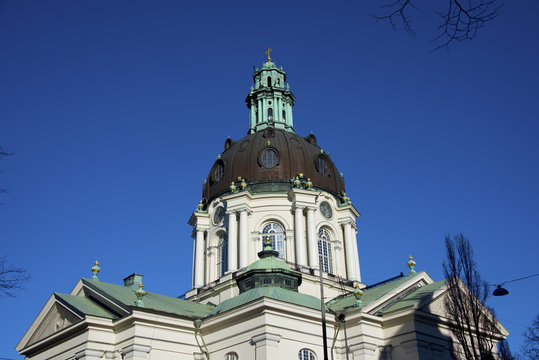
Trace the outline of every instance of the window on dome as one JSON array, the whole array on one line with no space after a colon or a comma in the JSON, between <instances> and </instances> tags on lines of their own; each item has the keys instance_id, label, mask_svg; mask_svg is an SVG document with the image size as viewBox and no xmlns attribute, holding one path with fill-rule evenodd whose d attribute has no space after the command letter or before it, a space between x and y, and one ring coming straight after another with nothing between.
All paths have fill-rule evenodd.
<instances>
[{"instance_id":1,"label":"window on dome","mask_svg":"<svg viewBox=\"0 0 539 360\"><path fill-rule=\"evenodd\" d=\"M237 360L239 359L238 355L234 352L231 352L226 354L224 360Z\"/></svg>"},{"instance_id":2,"label":"window on dome","mask_svg":"<svg viewBox=\"0 0 539 360\"><path fill-rule=\"evenodd\" d=\"M264 278L263 280L263 284L272 284L272 279L270 278Z\"/></svg>"},{"instance_id":3,"label":"window on dome","mask_svg":"<svg viewBox=\"0 0 539 360\"><path fill-rule=\"evenodd\" d=\"M328 165L326 160L321 156L319 156L318 159L318 171L319 171L321 175L326 176L328 173Z\"/></svg>"},{"instance_id":4,"label":"window on dome","mask_svg":"<svg viewBox=\"0 0 539 360\"><path fill-rule=\"evenodd\" d=\"M272 122L273 120L273 109L274 108L270 107L267 109L268 121L268 122Z\"/></svg>"},{"instance_id":5,"label":"window on dome","mask_svg":"<svg viewBox=\"0 0 539 360\"><path fill-rule=\"evenodd\" d=\"M285 121L286 121L286 111L284 110L282 110L282 120Z\"/></svg>"},{"instance_id":6,"label":"window on dome","mask_svg":"<svg viewBox=\"0 0 539 360\"><path fill-rule=\"evenodd\" d=\"M324 228L320 228L318 235L318 247L319 261L322 267L322 271L329 273L333 273L332 264L332 260L331 243L330 234L328 230Z\"/></svg>"},{"instance_id":7,"label":"window on dome","mask_svg":"<svg viewBox=\"0 0 539 360\"><path fill-rule=\"evenodd\" d=\"M278 161L278 156L275 150L271 149L265 149L263 153L261 159L261 161L264 167L268 168L272 168L276 166Z\"/></svg>"},{"instance_id":8,"label":"window on dome","mask_svg":"<svg viewBox=\"0 0 539 360\"><path fill-rule=\"evenodd\" d=\"M267 76L267 86L270 87L271 87L272 83L270 75L268 78Z\"/></svg>"},{"instance_id":9,"label":"window on dome","mask_svg":"<svg viewBox=\"0 0 539 360\"><path fill-rule=\"evenodd\" d=\"M298 354L298 359L301 360L316 360L315 355L313 351L308 349L301 349Z\"/></svg>"},{"instance_id":10,"label":"window on dome","mask_svg":"<svg viewBox=\"0 0 539 360\"><path fill-rule=\"evenodd\" d=\"M214 171L214 178L216 182L218 182L222 180L224 175L224 165L222 161L219 161Z\"/></svg>"},{"instance_id":11,"label":"window on dome","mask_svg":"<svg viewBox=\"0 0 539 360\"><path fill-rule=\"evenodd\" d=\"M226 234L220 232L219 237L218 254L217 265L219 276L220 277L224 275L227 272L228 268L228 243L227 239Z\"/></svg>"},{"instance_id":12,"label":"window on dome","mask_svg":"<svg viewBox=\"0 0 539 360\"><path fill-rule=\"evenodd\" d=\"M267 237L270 237L270 242L272 249L279 252L279 258L285 259L284 240L284 231L281 225L277 223L269 223L265 225L262 231L262 244Z\"/></svg>"}]
</instances>

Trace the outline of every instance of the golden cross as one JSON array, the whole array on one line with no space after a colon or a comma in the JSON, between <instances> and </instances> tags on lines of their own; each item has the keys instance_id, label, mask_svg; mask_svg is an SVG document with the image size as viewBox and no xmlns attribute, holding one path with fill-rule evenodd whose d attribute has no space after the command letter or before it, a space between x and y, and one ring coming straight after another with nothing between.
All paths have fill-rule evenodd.
<instances>
[{"instance_id":1,"label":"golden cross","mask_svg":"<svg viewBox=\"0 0 539 360\"><path fill-rule=\"evenodd\" d=\"M271 61L270 54L272 50L271 48L268 48L265 53L267 56L267 61L269 62Z\"/></svg>"}]
</instances>

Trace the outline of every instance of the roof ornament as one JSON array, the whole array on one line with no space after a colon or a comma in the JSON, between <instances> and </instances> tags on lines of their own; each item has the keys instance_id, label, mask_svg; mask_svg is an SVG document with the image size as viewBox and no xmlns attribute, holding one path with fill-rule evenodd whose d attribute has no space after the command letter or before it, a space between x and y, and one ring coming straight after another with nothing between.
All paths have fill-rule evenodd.
<instances>
[{"instance_id":1,"label":"roof ornament","mask_svg":"<svg viewBox=\"0 0 539 360\"><path fill-rule=\"evenodd\" d=\"M307 178L307 181L305 185L306 187L306 189L311 190L312 190L313 184L310 179L311 178Z\"/></svg>"},{"instance_id":2,"label":"roof ornament","mask_svg":"<svg viewBox=\"0 0 539 360\"><path fill-rule=\"evenodd\" d=\"M414 270L416 263L413 259L412 255L410 255L408 260L407 265L410 269L410 271L408 275L412 275L416 274L416 271Z\"/></svg>"},{"instance_id":3,"label":"roof ornament","mask_svg":"<svg viewBox=\"0 0 539 360\"><path fill-rule=\"evenodd\" d=\"M101 269L98 265L99 264L97 260L94 262L94 266L91 268L93 275L91 278L93 280L99 280L97 276Z\"/></svg>"},{"instance_id":4,"label":"roof ornament","mask_svg":"<svg viewBox=\"0 0 539 360\"><path fill-rule=\"evenodd\" d=\"M139 289L137 290L135 294L137 298L136 303L135 301L136 306L140 307L144 307L143 297L145 296L146 292L143 288L143 286L142 281L139 285Z\"/></svg>"},{"instance_id":5,"label":"roof ornament","mask_svg":"<svg viewBox=\"0 0 539 360\"><path fill-rule=\"evenodd\" d=\"M267 61L270 62L271 60L270 54L272 50L271 48L268 48L265 53L267 56Z\"/></svg>"},{"instance_id":6,"label":"roof ornament","mask_svg":"<svg viewBox=\"0 0 539 360\"><path fill-rule=\"evenodd\" d=\"M200 200L199 204L197 206L196 212L203 212L204 204L203 205L203 200Z\"/></svg>"},{"instance_id":7,"label":"roof ornament","mask_svg":"<svg viewBox=\"0 0 539 360\"><path fill-rule=\"evenodd\" d=\"M356 281L355 286L353 293L356 299L356 301L354 305L354 307L360 307L361 303L362 305L361 296L363 295L363 291L359 288L359 282L358 284Z\"/></svg>"},{"instance_id":8,"label":"roof ornament","mask_svg":"<svg viewBox=\"0 0 539 360\"><path fill-rule=\"evenodd\" d=\"M271 244L271 240L269 236L267 236L264 240L264 250L272 250Z\"/></svg>"},{"instance_id":9,"label":"roof ornament","mask_svg":"<svg viewBox=\"0 0 539 360\"><path fill-rule=\"evenodd\" d=\"M241 181L241 186L242 190L245 190L247 188L247 184L244 178L242 178Z\"/></svg>"}]
</instances>

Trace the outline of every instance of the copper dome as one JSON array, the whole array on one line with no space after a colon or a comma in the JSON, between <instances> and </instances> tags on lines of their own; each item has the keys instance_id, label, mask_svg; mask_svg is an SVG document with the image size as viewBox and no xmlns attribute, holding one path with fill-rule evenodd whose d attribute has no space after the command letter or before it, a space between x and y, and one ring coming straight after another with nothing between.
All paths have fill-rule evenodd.
<instances>
[{"instance_id":1,"label":"copper dome","mask_svg":"<svg viewBox=\"0 0 539 360\"><path fill-rule=\"evenodd\" d=\"M315 136L311 134L304 138L292 132L273 128L265 128L267 129L250 134L238 141L227 139L224 144L225 149L223 153L219 155L212 168L203 187L203 196L204 202L208 203L218 196L228 193L232 182L239 186L238 178L244 179L252 192L263 191L285 191L292 186L291 180L302 173L305 179L309 178L315 188L328 191L338 196L345 190L344 181L328 154L323 151L317 144Z\"/></svg>"}]
</instances>

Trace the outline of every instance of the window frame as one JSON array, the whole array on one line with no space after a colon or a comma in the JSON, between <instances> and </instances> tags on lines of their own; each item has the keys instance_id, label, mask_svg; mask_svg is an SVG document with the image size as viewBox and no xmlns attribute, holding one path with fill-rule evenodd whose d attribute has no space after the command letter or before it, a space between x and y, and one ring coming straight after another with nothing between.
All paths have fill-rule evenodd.
<instances>
[{"instance_id":1,"label":"window frame","mask_svg":"<svg viewBox=\"0 0 539 360\"><path fill-rule=\"evenodd\" d=\"M316 360L316 355L313 350L307 348L303 348L298 351L298 359L301 360Z\"/></svg>"},{"instance_id":2,"label":"window frame","mask_svg":"<svg viewBox=\"0 0 539 360\"><path fill-rule=\"evenodd\" d=\"M218 235L219 240L218 245L218 250L217 265L218 277L224 276L228 270L228 241L227 234L221 231Z\"/></svg>"},{"instance_id":3,"label":"window frame","mask_svg":"<svg viewBox=\"0 0 539 360\"><path fill-rule=\"evenodd\" d=\"M261 235L262 244L264 244L264 240L266 237L270 237L270 242L272 249L279 252L278 257L282 259L286 260L286 239L284 226L280 223L276 221L268 221L262 226ZM279 231L275 231L277 226L281 229ZM267 227L269 229L266 231Z\"/></svg>"},{"instance_id":4,"label":"window frame","mask_svg":"<svg viewBox=\"0 0 539 360\"><path fill-rule=\"evenodd\" d=\"M329 274L333 274L333 256L331 236L331 232L325 227L321 227L318 231L317 236L318 258L322 265L322 271ZM323 233L323 235L320 234Z\"/></svg>"}]
</instances>

